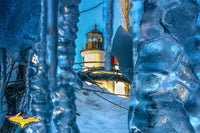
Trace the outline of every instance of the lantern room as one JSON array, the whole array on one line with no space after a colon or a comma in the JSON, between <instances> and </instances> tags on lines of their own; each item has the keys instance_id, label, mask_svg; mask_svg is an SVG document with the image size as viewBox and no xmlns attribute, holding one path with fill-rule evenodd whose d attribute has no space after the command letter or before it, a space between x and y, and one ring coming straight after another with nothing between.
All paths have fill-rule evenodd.
<instances>
[{"instance_id":1,"label":"lantern room","mask_svg":"<svg viewBox=\"0 0 200 133\"><path fill-rule=\"evenodd\" d=\"M86 50L93 50L91 49L95 50L95 49L99 50L103 50L104 45L103 44L103 33L101 32L97 29L97 25L95 23L94 28L94 29L86 34L87 39Z\"/></svg>"}]
</instances>

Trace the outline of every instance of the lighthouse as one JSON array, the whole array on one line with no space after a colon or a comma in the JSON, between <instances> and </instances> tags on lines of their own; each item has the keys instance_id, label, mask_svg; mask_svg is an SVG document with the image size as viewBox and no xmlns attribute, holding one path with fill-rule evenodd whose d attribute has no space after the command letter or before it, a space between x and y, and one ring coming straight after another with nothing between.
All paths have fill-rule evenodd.
<instances>
[{"instance_id":1,"label":"lighthouse","mask_svg":"<svg viewBox=\"0 0 200 133\"><path fill-rule=\"evenodd\" d=\"M80 53L82 57L82 72L78 72L79 77L84 81L89 84L95 84L101 87L105 88L112 93L119 95L119 96L128 97L130 88L130 84L128 80L119 72L119 66L118 66L116 58L112 56L111 62L112 66L112 68L110 71L106 71L105 69L104 46L103 33L97 29L97 25L95 23L94 28L94 29L87 33L86 36L86 42L85 47L83 47Z\"/></svg>"},{"instance_id":2,"label":"lighthouse","mask_svg":"<svg viewBox=\"0 0 200 133\"><path fill-rule=\"evenodd\" d=\"M103 37L103 33L101 32L97 29L97 25L95 23L94 28L94 29L86 34L87 43L86 44L86 48L85 48L81 51L81 55L83 59L83 71L87 71L89 68L93 68L104 67L104 48Z\"/></svg>"}]
</instances>

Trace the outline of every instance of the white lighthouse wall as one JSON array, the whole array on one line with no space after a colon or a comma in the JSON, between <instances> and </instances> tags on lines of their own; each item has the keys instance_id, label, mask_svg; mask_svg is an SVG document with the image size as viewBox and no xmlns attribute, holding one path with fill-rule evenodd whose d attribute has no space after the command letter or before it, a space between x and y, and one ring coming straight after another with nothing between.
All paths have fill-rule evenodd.
<instances>
[{"instance_id":1,"label":"white lighthouse wall","mask_svg":"<svg viewBox=\"0 0 200 133\"><path fill-rule=\"evenodd\" d=\"M87 68L90 67L88 68L95 67L104 67L104 63L102 62L106 61L104 59L104 51L100 50L90 50L88 51L83 51L82 50L81 55L83 58L83 69Z\"/></svg>"}]
</instances>

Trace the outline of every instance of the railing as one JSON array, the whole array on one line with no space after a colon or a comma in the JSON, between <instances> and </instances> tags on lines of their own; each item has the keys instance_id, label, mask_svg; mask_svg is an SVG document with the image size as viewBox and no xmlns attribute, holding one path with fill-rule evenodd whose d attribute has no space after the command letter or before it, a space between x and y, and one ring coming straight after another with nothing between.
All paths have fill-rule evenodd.
<instances>
[{"instance_id":1,"label":"railing","mask_svg":"<svg viewBox=\"0 0 200 133\"><path fill-rule=\"evenodd\" d=\"M74 68L75 72L85 71L84 70L86 71L87 69L87 71L92 70L97 70L95 71L102 70L106 70L104 69L105 63L106 62L98 61L88 61L86 62L82 62L74 63L74 67L77 66L78 67L82 67L80 68ZM118 72L119 72L119 65L117 64L113 64L112 67L111 71ZM98 64L102 64L102 66L96 67L95 66L93 67L84 66L84 64L96 64L94 63Z\"/></svg>"},{"instance_id":2,"label":"railing","mask_svg":"<svg viewBox=\"0 0 200 133\"><path fill-rule=\"evenodd\" d=\"M92 42L87 42L85 46L82 44L81 49L81 51L86 49L89 50L94 49L98 49L103 50L104 49L103 44L102 42L94 41L90 41Z\"/></svg>"}]
</instances>

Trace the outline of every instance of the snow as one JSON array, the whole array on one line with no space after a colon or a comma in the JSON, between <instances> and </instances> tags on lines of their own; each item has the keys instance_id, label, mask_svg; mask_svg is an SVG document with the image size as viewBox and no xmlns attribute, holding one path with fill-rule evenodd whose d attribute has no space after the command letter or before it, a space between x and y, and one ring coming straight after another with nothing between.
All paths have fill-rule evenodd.
<instances>
[{"instance_id":1,"label":"snow","mask_svg":"<svg viewBox=\"0 0 200 133\"><path fill-rule=\"evenodd\" d=\"M75 92L77 97L76 103L77 109L77 123L81 132L82 133L128 133L128 113L129 99L116 96L116 95L100 93L101 92L95 92L98 94L112 102L117 104L125 108L121 108L105 100L98 96L92 91L83 90L79 90ZM83 89L87 89L99 91L103 91L101 89L96 86L88 85L84 82ZM106 89L102 88L104 92L109 93ZM128 109L123 109L126 108Z\"/></svg>"}]
</instances>

